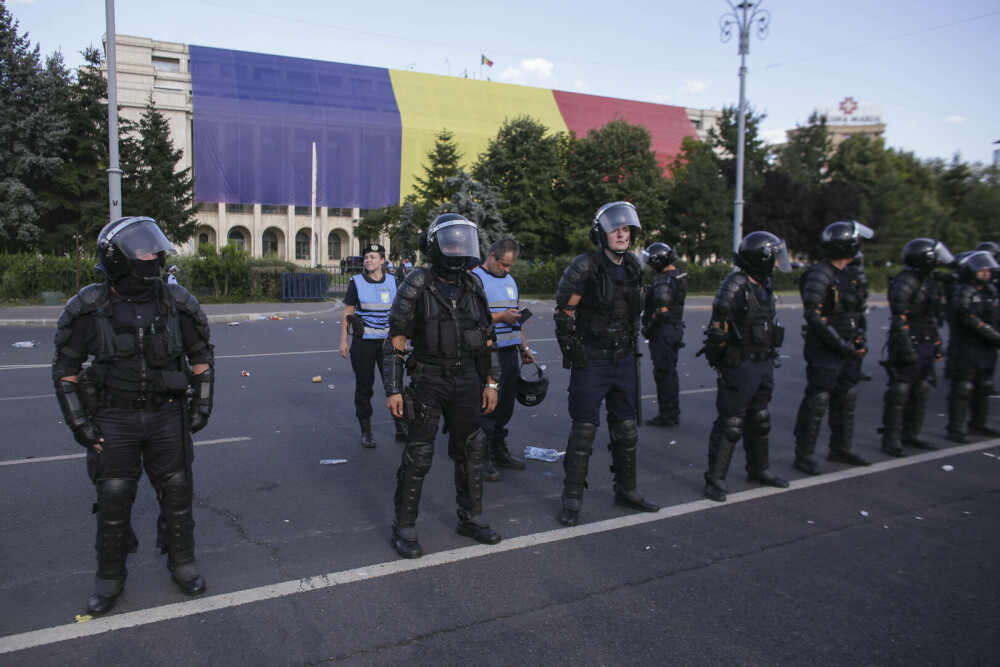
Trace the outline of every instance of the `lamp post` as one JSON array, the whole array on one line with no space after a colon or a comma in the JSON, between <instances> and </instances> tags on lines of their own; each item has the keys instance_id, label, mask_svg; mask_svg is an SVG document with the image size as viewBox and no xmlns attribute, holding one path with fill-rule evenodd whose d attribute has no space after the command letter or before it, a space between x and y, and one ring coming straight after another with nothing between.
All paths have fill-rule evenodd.
<instances>
[{"instance_id":1,"label":"lamp post","mask_svg":"<svg viewBox=\"0 0 1000 667\"><path fill-rule=\"evenodd\" d=\"M766 37L770 21L770 12L760 9L763 0L755 2L744 1L736 4L731 0L726 0L731 10L720 18L721 41L727 42L731 39L734 27L739 30L740 82L737 137L737 163L734 208L734 227L733 250L736 251L742 239L744 162L745 158L745 120L746 102L745 98L746 78L746 57L749 51L750 31L755 26L759 39Z\"/></svg>"}]
</instances>

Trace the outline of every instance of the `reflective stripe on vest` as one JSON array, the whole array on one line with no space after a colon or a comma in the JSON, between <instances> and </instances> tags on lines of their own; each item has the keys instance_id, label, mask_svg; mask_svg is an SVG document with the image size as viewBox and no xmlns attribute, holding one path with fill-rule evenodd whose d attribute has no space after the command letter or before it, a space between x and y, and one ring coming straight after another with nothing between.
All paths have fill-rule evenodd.
<instances>
[{"instance_id":1,"label":"reflective stripe on vest","mask_svg":"<svg viewBox=\"0 0 1000 667\"><path fill-rule=\"evenodd\" d=\"M396 293L396 284L394 279L387 275L383 278L382 282L369 282L362 273L352 277L358 294L358 302L355 307L355 314L363 321L363 339L383 339L387 337L389 330L389 312Z\"/></svg>"},{"instance_id":2,"label":"reflective stripe on vest","mask_svg":"<svg viewBox=\"0 0 1000 667\"><path fill-rule=\"evenodd\" d=\"M472 271L481 279L488 302L491 313L501 312L510 308L518 308L518 289L515 281L509 273L502 278L495 277L480 266ZM505 347L519 344L521 339L521 324L508 325L500 320L494 323L498 347Z\"/></svg>"}]
</instances>

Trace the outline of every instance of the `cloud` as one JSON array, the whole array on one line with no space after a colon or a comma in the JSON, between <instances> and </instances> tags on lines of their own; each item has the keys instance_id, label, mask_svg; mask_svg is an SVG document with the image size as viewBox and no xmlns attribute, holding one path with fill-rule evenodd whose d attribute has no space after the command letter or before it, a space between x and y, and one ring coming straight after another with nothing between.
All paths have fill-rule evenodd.
<instances>
[{"instance_id":1,"label":"cloud","mask_svg":"<svg viewBox=\"0 0 1000 667\"><path fill-rule=\"evenodd\" d=\"M582 79L576 79L572 84L571 89L575 91L582 92L589 92L591 88L590 84L586 80Z\"/></svg>"},{"instance_id":2,"label":"cloud","mask_svg":"<svg viewBox=\"0 0 1000 667\"><path fill-rule=\"evenodd\" d=\"M650 99L654 102L660 104L665 104L669 105L674 104L675 98L674 94L670 93L663 93L654 91L650 93Z\"/></svg>"},{"instance_id":3,"label":"cloud","mask_svg":"<svg viewBox=\"0 0 1000 667\"><path fill-rule=\"evenodd\" d=\"M542 58L535 58L531 59L523 59L517 67L512 67L508 68L498 76L498 80L514 83L526 83L544 81L552 78L554 63Z\"/></svg>"},{"instance_id":4,"label":"cloud","mask_svg":"<svg viewBox=\"0 0 1000 667\"><path fill-rule=\"evenodd\" d=\"M709 82L690 80L685 80L680 88L680 92L690 94L696 94L701 93L707 90Z\"/></svg>"},{"instance_id":5,"label":"cloud","mask_svg":"<svg viewBox=\"0 0 1000 667\"><path fill-rule=\"evenodd\" d=\"M957 115L950 115L945 118L945 122L956 124L960 124L965 122L965 118L961 116Z\"/></svg>"}]
</instances>

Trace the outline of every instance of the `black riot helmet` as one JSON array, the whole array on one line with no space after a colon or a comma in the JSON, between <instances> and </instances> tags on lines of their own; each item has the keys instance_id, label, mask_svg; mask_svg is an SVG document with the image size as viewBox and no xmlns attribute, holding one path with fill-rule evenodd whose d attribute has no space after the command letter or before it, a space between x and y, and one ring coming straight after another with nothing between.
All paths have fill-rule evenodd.
<instances>
[{"instance_id":1,"label":"black riot helmet","mask_svg":"<svg viewBox=\"0 0 1000 667\"><path fill-rule=\"evenodd\" d=\"M96 268L113 282L134 272L135 267L132 261L148 255L157 255L161 269L166 264L166 254L177 255L176 250L152 218L134 216L121 218L106 225L99 234L97 245L98 264ZM145 283L154 283L159 277L140 276Z\"/></svg>"},{"instance_id":2,"label":"black riot helmet","mask_svg":"<svg viewBox=\"0 0 1000 667\"><path fill-rule=\"evenodd\" d=\"M978 244L975 249L977 251L984 251L988 252L1000 263L1000 245L991 241L987 241Z\"/></svg>"},{"instance_id":3,"label":"black riot helmet","mask_svg":"<svg viewBox=\"0 0 1000 667\"><path fill-rule=\"evenodd\" d=\"M533 363L523 364L516 381L515 392L516 400L524 406L532 407L541 403L545 397L549 386L549 380L541 367ZM525 369L530 366L534 368L534 372ZM527 371L528 377L524 376Z\"/></svg>"},{"instance_id":4,"label":"black riot helmet","mask_svg":"<svg viewBox=\"0 0 1000 667\"><path fill-rule=\"evenodd\" d=\"M589 235L590 240L601 249L607 249L607 237L608 233L627 226L631 228L629 248L635 240L637 234L642 228L634 205L629 202L618 201L606 204L599 209L595 215ZM624 255L627 249L620 251L613 251L619 255Z\"/></svg>"},{"instance_id":5,"label":"black riot helmet","mask_svg":"<svg viewBox=\"0 0 1000 667\"><path fill-rule=\"evenodd\" d=\"M939 265L949 265L956 259L943 243L937 240L928 238L917 238L908 242L902 249L901 258L905 265L919 272L928 273Z\"/></svg>"},{"instance_id":6,"label":"black riot helmet","mask_svg":"<svg viewBox=\"0 0 1000 667\"><path fill-rule=\"evenodd\" d=\"M426 232L426 241L422 244L426 249L432 267L441 272L461 273L472 261L480 259L478 226L459 214L447 213L436 217Z\"/></svg>"},{"instance_id":7,"label":"black riot helmet","mask_svg":"<svg viewBox=\"0 0 1000 667\"><path fill-rule=\"evenodd\" d=\"M874 231L866 226L854 220L845 220L830 224L822 232L817 246L821 257L829 259L844 259L853 258L860 248L860 239L873 239Z\"/></svg>"},{"instance_id":8,"label":"black riot helmet","mask_svg":"<svg viewBox=\"0 0 1000 667\"><path fill-rule=\"evenodd\" d=\"M978 280L976 273L987 268L991 271L991 275L1000 269L1000 265L987 250L977 250L965 254L958 262L958 271L961 279L968 282L974 282Z\"/></svg>"},{"instance_id":9,"label":"black riot helmet","mask_svg":"<svg viewBox=\"0 0 1000 667\"><path fill-rule=\"evenodd\" d=\"M791 271L791 266L785 242L772 233L764 231L757 231L746 235L742 240L734 257L734 264L760 283L764 282L773 275L775 268L783 272Z\"/></svg>"},{"instance_id":10,"label":"black riot helmet","mask_svg":"<svg viewBox=\"0 0 1000 667\"><path fill-rule=\"evenodd\" d=\"M668 266L676 263L678 256L676 250L670 246L661 242L650 244L641 254L641 260L643 264L648 265L657 273L661 272Z\"/></svg>"}]
</instances>

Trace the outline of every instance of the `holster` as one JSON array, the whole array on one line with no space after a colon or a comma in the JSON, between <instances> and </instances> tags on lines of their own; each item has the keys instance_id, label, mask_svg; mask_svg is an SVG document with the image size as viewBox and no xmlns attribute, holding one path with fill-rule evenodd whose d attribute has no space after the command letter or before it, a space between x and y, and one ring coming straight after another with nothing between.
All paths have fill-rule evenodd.
<instances>
[{"instance_id":1,"label":"holster","mask_svg":"<svg viewBox=\"0 0 1000 667\"><path fill-rule=\"evenodd\" d=\"M90 417L96 416L99 410L99 399L96 384L92 376L90 367L78 374L78 395L80 400L81 406Z\"/></svg>"}]
</instances>

